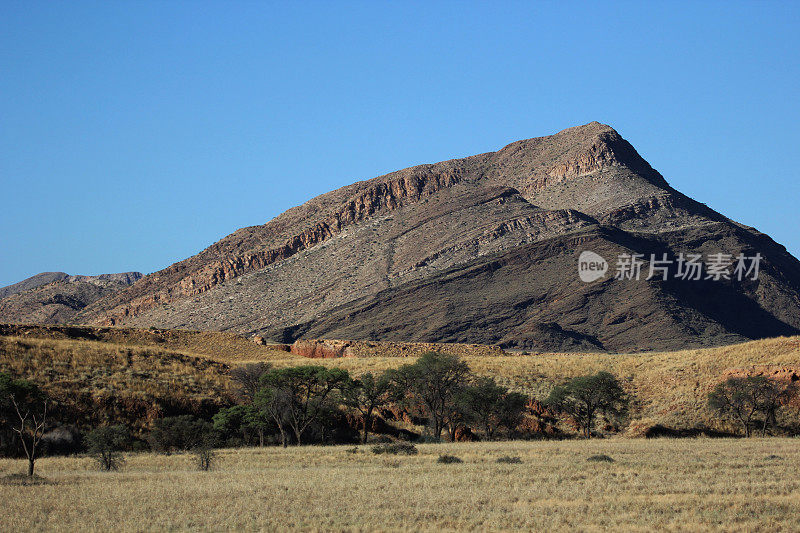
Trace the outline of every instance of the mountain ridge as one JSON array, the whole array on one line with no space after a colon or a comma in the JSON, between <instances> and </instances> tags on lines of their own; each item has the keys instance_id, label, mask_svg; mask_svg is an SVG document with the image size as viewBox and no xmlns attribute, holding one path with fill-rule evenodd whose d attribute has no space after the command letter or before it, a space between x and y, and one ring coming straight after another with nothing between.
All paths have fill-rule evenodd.
<instances>
[{"instance_id":1,"label":"mountain ridge","mask_svg":"<svg viewBox=\"0 0 800 533\"><path fill-rule=\"evenodd\" d=\"M232 331L288 342L303 338L499 344L511 349L629 351L707 346L800 332L800 262L766 235L734 221L674 189L616 130L594 121L547 136L512 142L496 151L403 169L331 191L290 209L262 225L239 229L193 256L89 303L75 314L75 321L86 324ZM582 248L599 252L612 263L621 253L676 257L684 253L761 254L764 259L758 281L617 280L610 276L594 283L582 283L577 276L577 257Z\"/></svg>"}]
</instances>

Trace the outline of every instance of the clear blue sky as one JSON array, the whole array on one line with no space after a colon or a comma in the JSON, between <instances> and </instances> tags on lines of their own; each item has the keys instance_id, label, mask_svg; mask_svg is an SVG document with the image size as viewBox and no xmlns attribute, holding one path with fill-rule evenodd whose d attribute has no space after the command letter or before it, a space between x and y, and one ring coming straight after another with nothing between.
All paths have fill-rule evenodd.
<instances>
[{"instance_id":1,"label":"clear blue sky","mask_svg":"<svg viewBox=\"0 0 800 533\"><path fill-rule=\"evenodd\" d=\"M800 137L800 2L673 2L279 2L1 2L0 7L0 286L45 270L87 274L135 270L149 273L193 254L241 226L261 224L286 209L323 192L407 166L494 150L514 140L543 135L595 120L615 126L674 187L737 220L766 232L798 256Z\"/></svg>"}]
</instances>

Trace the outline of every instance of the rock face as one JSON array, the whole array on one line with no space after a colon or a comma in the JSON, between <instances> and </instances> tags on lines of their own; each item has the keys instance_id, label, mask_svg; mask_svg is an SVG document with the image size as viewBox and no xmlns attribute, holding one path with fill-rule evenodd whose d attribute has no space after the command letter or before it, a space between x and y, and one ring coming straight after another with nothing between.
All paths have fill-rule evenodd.
<instances>
[{"instance_id":1,"label":"rock face","mask_svg":"<svg viewBox=\"0 0 800 533\"><path fill-rule=\"evenodd\" d=\"M19 283L0 290L6 296L0 299L0 322L10 323L60 324L73 322L75 315L88 305L104 297L114 293L132 284L143 277L140 272L131 272L93 276L71 275L59 272L38 274Z\"/></svg>"},{"instance_id":2,"label":"rock face","mask_svg":"<svg viewBox=\"0 0 800 533\"><path fill-rule=\"evenodd\" d=\"M704 346L799 332L800 324L800 263L769 237L733 221L676 191L611 127L594 122L549 136L515 142L496 152L405 169L329 192L291 209L263 225L240 229L197 255L148 276L128 288L102 297L82 310L74 319L90 324L234 331L288 344L300 339L334 339L495 344L521 350L604 350L621 351ZM615 259L622 253L677 257L682 253L762 255L758 280L648 280L634 280L602 279L586 284L577 277L578 256L588 249L607 259L613 276Z\"/></svg>"}]
</instances>

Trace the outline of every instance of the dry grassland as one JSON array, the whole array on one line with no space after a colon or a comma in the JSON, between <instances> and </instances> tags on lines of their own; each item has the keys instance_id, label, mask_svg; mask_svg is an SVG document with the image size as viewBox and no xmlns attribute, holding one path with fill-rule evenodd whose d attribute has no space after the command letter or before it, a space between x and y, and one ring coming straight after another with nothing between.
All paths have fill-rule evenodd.
<instances>
[{"instance_id":1,"label":"dry grassland","mask_svg":"<svg viewBox=\"0 0 800 533\"><path fill-rule=\"evenodd\" d=\"M217 467L209 473L196 471L187 455L162 456L150 454L130 455L122 472L99 473L89 458L44 458L36 464L47 483L28 487L0 483L0 531L59 530L63 531L288 530L458 530L705 531L797 531L800 527L800 439L753 439L749 440L673 439L643 440L616 439L591 441L474 443L420 445L417 456L377 456L364 447L315 447L223 450ZM21 461L0 460L0 476L24 470ZM464 464L437 464L436 459L442 452L458 456ZM520 456L522 464L497 464L500 456ZM586 461L593 454L609 454L613 463Z\"/></svg>"}]
</instances>

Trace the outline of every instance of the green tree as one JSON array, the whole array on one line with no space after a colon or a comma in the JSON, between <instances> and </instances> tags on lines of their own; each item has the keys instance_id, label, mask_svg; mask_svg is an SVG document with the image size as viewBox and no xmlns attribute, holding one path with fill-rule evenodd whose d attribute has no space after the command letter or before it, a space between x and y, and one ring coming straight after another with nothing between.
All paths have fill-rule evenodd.
<instances>
[{"instance_id":1,"label":"green tree","mask_svg":"<svg viewBox=\"0 0 800 533\"><path fill-rule=\"evenodd\" d=\"M581 376L573 378L563 385L555 387L543 404L557 412L571 416L581 429L586 438L590 438L597 414L602 414L607 418L619 418L627 411L627 398L621 386L615 376L608 372L602 371L593 375Z\"/></svg>"},{"instance_id":2,"label":"green tree","mask_svg":"<svg viewBox=\"0 0 800 533\"><path fill-rule=\"evenodd\" d=\"M359 379L351 380L343 390L343 401L345 405L357 411L361 416L363 423L363 429L362 442L366 444L375 411L391 402L391 382L386 374L376 376L370 372L362 374Z\"/></svg>"},{"instance_id":3,"label":"green tree","mask_svg":"<svg viewBox=\"0 0 800 533\"><path fill-rule=\"evenodd\" d=\"M497 384L492 377L480 377L460 391L457 399L460 409L464 414L467 422L482 430L486 439L493 438L498 428L504 427L513 433L521 422L524 415L525 408L528 398L523 394L509 391L506 387Z\"/></svg>"},{"instance_id":4,"label":"green tree","mask_svg":"<svg viewBox=\"0 0 800 533\"><path fill-rule=\"evenodd\" d=\"M27 473L31 478L34 474L35 464L38 454L38 447L46 428L48 409L48 398L40 388L30 381L19 379L14 379L8 374L0 373L0 414L3 420L18 437L28 462Z\"/></svg>"},{"instance_id":5,"label":"green tree","mask_svg":"<svg viewBox=\"0 0 800 533\"><path fill-rule=\"evenodd\" d=\"M260 417L270 420L274 423L278 430L281 438L281 443L283 447L288 447L288 432L290 431L289 420L289 414L292 408L293 400L292 392L288 388L273 383L261 387L256 394L254 401L254 405L258 411Z\"/></svg>"},{"instance_id":6,"label":"green tree","mask_svg":"<svg viewBox=\"0 0 800 533\"><path fill-rule=\"evenodd\" d=\"M491 439L497 426L497 414L500 402L508 390L496 383L492 377L480 377L471 385L464 387L458 394L456 399L460 410L464 413L467 421L482 430L486 439Z\"/></svg>"},{"instance_id":7,"label":"green tree","mask_svg":"<svg viewBox=\"0 0 800 533\"><path fill-rule=\"evenodd\" d=\"M432 435L438 439L454 412L458 412L456 398L461 388L467 383L470 376L469 367L455 355L434 353L429 352L422 355L415 363L404 365L397 369L389 372L389 377L393 383L397 397L404 399L407 404L420 408L427 418Z\"/></svg>"},{"instance_id":8,"label":"green tree","mask_svg":"<svg viewBox=\"0 0 800 533\"><path fill-rule=\"evenodd\" d=\"M529 399L525 394L509 391L504 394L496 408L496 414L498 426L505 427L513 438L516 434L518 429L524 418L526 409Z\"/></svg>"},{"instance_id":9,"label":"green tree","mask_svg":"<svg viewBox=\"0 0 800 533\"><path fill-rule=\"evenodd\" d=\"M324 414L329 410L329 404L335 392L344 388L350 379L347 370L313 365L306 365L269 371L261 377L261 388L256 395L256 404L282 427L288 426L294 434L296 444L301 445L304 432Z\"/></svg>"},{"instance_id":10,"label":"green tree","mask_svg":"<svg viewBox=\"0 0 800 533\"><path fill-rule=\"evenodd\" d=\"M271 430L271 423L255 405L251 404L237 405L222 409L212 417L212 422L215 430L221 434L224 438L229 439L235 435L241 437L243 442L247 443L251 443L251 436L254 435L258 438L258 445L264 446L266 434Z\"/></svg>"},{"instance_id":11,"label":"green tree","mask_svg":"<svg viewBox=\"0 0 800 533\"><path fill-rule=\"evenodd\" d=\"M88 433L85 437L88 452L98 463L101 469L106 471L117 470L124 464L124 458L120 452L130 443L130 436L126 427L122 425L110 425L96 428Z\"/></svg>"}]
</instances>

